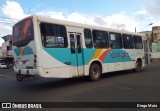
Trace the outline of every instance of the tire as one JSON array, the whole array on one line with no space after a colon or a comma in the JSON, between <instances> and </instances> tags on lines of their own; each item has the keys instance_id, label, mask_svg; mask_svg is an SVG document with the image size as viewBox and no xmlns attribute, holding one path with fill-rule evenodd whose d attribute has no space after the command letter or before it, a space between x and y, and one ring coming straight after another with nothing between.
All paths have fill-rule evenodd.
<instances>
[{"instance_id":1,"label":"tire","mask_svg":"<svg viewBox=\"0 0 160 111\"><path fill-rule=\"evenodd\" d=\"M34 75L33 78L36 79L40 77L38 75Z\"/></svg>"},{"instance_id":2,"label":"tire","mask_svg":"<svg viewBox=\"0 0 160 111\"><path fill-rule=\"evenodd\" d=\"M139 61L137 61L136 64L136 66L134 70L136 72L140 72L142 69L142 63Z\"/></svg>"},{"instance_id":3,"label":"tire","mask_svg":"<svg viewBox=\"0 0 160 111\"><path fill-rule=\"evenodd\" d=\"M89 76L91 81L97 81L101 78L102 72L101 67L97 64L92 64L89 71Z\"/></svg>"},{"instance_id":4,"label":"tire","mask_svg":"<svg viewBox=\"0 0 160 111\"><path fill-rule=\"evenodd\" d=\"M17 81L23 81L23 77L24 78L22 75L18 74L16 76Z\"/></svg>"}]
</instances>

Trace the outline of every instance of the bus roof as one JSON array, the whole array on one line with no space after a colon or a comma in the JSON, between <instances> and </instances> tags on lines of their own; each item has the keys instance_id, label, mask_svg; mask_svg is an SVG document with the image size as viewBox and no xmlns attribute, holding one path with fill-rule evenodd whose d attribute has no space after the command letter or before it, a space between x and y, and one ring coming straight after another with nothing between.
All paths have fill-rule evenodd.
<instances>
[{"instance_id":1,"label":"bus roof","mask_svg":"<svg viewBox=\"0 0 160 111\"><path fill-rule=\"evenodd\" d=\"M140 33L136 33L124 30L121 30L109 28L101 26L99 26L84 24L80 23L72 22L66 20L62 20L50 18L40 16L34 15L32 16L30 16L25 18L21 20L17 23L15 25L24 20L29 18L33 18L41 22L52 23L64 25L69 26L83 28L95 29L112 32L115 32L127 34L136 35L145 37L145 34Z\"/></svg>"}]
</instances>

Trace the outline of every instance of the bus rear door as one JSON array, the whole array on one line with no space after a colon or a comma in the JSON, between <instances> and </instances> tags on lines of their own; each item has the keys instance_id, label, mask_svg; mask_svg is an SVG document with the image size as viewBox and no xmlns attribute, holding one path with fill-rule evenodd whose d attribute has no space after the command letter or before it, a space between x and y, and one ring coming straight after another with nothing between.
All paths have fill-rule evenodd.
<instances>
[{"instance_id":1,"label":"bus rear door","mask_svg":"<svg viewBox=\"0 0 160 111\"><path fill-rule=\"evenodd\" d=\"M83 55L82 42L81 33L71 32L73 33L69 33L70 41L71 58L70 61L71 59L71 75L72 77L83 76L84 74L84 68L83 64L84 66L83 59Z\"/></svg>"}]
</instances>

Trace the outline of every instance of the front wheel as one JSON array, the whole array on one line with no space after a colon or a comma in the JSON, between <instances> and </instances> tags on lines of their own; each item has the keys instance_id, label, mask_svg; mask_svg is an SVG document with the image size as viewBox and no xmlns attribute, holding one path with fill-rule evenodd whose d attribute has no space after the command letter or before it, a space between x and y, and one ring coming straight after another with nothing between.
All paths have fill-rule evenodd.
<instances>
[{"instance_id":1,"label":"front wheel","mask_svg":"<svg viewBox=\"0 0 160 111\"><path fill-rule=\"evenodd\" d=\"M137 61L136 64L136 66L134 70L136 72L140 72L142 69L142 63L139 61Z\"/></svg>"},{"instance_id":2,"label":"front wheel","mask_svg":"<svg viewBox=\"0 0 160 111\"><path fill-rule=\"evenodd\" d=\"M89 71L89 76L91 81L96 81L100 79L101 78L102 70L101 72L101 67L97 64L92 64Z\"/></svg>"}]
</instances>

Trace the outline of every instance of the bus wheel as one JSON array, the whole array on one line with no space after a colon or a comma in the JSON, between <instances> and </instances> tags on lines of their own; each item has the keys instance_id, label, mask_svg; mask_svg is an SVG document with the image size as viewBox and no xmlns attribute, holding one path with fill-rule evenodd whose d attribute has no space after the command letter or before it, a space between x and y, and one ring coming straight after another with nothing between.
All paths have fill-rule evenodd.
<instances>
[{"instance_id":1,"label":"bus wheel","mask_svg":"<svg viewBox=\"0 0 160 111\"><path fill-rule=\"evenodd\" d=\"M24 77L22 75L18 74L16 76L17 81L22 81Z\"/></svg>"},{"instance_id":2,"label":"bus wheel","mask_svg":"<svg viewBox=\"0 0 160 111\"><path fill-rule=\"evenodd\" d=\"M136 66L134 70L136 72L140 72L142 69L142 63L139 61L137 61L136 64Z\"/></svg>"},{"instance_id":3,"label":"bus wheel","mask_svg":"<svg viewBox=\"0 0 160 111\"><path fill-rule=\"evenodd\" d=\"M101 67L97 64L92 64L89 71L89 76L91 81L96 81L100 79L101 78L102 70L101 72Z\"/></svg>"}]
</instances>

